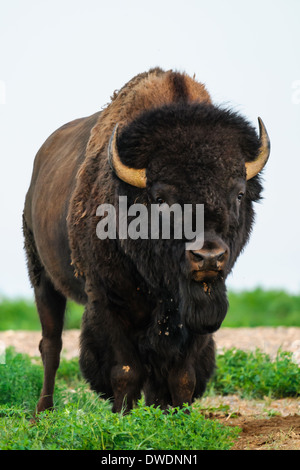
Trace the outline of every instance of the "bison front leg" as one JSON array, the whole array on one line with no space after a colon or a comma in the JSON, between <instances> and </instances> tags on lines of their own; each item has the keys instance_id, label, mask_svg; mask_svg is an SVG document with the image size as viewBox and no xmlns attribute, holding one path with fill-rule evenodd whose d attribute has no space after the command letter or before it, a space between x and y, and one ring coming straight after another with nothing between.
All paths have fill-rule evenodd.
<instances>
[{"instance_id":1,"label":"bison front leg","mask_svg":"<svg viewBox=\"0 0 300 470\"><path fill-rule=\"evenodd\" d=\"M171 403L171 397L168 385L166 378L161 375L161 371L156 368L150 369L150 371L144 385L143 389L145 396L145 401L147 406L152 406L150 405L159 406L162 410L166 410Z\"/></svg>"},{"instance_id":2,"label":"bison front leg","mask_svg":"<svg viewBox=\"0 0 300 470\"><path fill-rule=\"evenodd\" d=\"M189 405L192 403L195 389L196 385L196 375L193 367L188 366L181 368L175 368L170 371L168 378L168 384L171 396L172 402L172 407L182 407L185 403Z\"/></svg>"},{"instance_id":3,"label":"bison front leg","mask_svg":"<svg viewBox=\"0 0 300 470\"><path fill-rule=\"evenodd\" d=\"M129 411L133 406L134 402L138 400L140 396L143 380L143 374L141 365L135 348L127 336L127 332L122 326L113 312L110 311L106 304L105 295L102 299L88 303L83 317L80 344L80 365L83 376L89 382L92 389L105 399L109 399L113 401L113 412Z\"/></svg>"},{"instance_id":4,"label":"bison front leg","mask_svg":"<svg viewBox=\"0 0 300 470\"><path fill-rule=\"evenodd\" d=\"M139 399L141 395L142 381L141 374L135 366L130 365L123 360L123 364L119 364L114 366L111 371L111 381L113 392L114 397L114 401L112 411L115 412L120 412L123 410L125 413L131 410L135 402Z\"/></svg>"},{"instance_id":5,"label":"bison front leg","mask_svg":"<svg viewBox=\"0 0 300 470\"><path fill-rule=\"evenodd\" d=\"M199 335L194 346L194 353L187 357L183 364L179 364L171 369L168 378L168 384L172 399L172 405L182 407L184 403L191 404L195 398L200 398L204 393L208 381L212 376L215 369L215 346L213 338L211 335L207 335L206 337Z\"/></svg>"}]
</instances>

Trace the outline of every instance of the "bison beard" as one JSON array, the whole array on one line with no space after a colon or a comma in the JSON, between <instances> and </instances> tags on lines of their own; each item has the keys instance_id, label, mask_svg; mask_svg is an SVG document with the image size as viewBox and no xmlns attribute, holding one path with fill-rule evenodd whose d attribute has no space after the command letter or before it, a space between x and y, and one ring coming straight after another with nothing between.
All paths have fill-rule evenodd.
<instances>
[{"instance_id":1,"label":"bison beard","mask_svg":"<svg viewBox=\"0 0 300 470\"><path fill-rule=\"evenodd\" d=\"M204 283L203 287L195 282L187 282L185 281L180 283L180 297L181 295L180 309L182 317L187 328L192 332L200 335L213 333L219 328L226 315L228 307L228 303L226 295L226 290L224 282L217 280L210 284Z\"/></svg>"},{"instance_id":2,"label":"bison beard","mask_svg":"<svg viewBox=\"0 0 300 470\"><path fill-rule=\"evenodd\" d=\"M113 401L113 411L130 410L143 391L148 405L181 406L202 395L215 367L215 353L212 333L220 327L227 310L225 279L249 238L254 218L253 203L260 198L261 186L259 175L269 156L269 140L263 124L259 119L260 134L241 116L213 105L204 85L184 74L157 68L136 76L112 97L112 101L102 112L67 124L52 134L38 152L24 208L23 227L30 280L34 288L36 303L42 326L42 339L40 347L44 368L44 382L37 408L39 412L52 407L56 371L59 365L66 300L70 298L85 305L80 343L80 365L84 376L96 392ZM110 204L117 208L119 196L127 196L129 205L137 203L148 205L164 200L169 204L204 204L205 233L203 249L186 252L184 240L101 240L96 237L97 207L101 204Z\"/></svg>"},{"instance_id":3,"label":"bison beard","mask_svg":"<svg viewBox=\"0 0 300 470\"><path fill-rule=\"evenodd\" d=\"M137 323L135 328L123 324L124 329L118 330L112 315L117 303L122 310L122 320L126 323L131 314L128 310L124 319L123 313L127 302L112 288L110 292L111 304L104 308L104 298L100 305L91 305L85 313L82 328L80 365L84 376L90 383L92 388L106 398L114 397L113 411L128 410L139 397L143 389L147 405L155 404L164 409L170 405L181 406L185 403L191 403L193 399L202 395L208 380L213 374L215 363L214 342L211 333L217 330L225 317L228 305L224 280L219 278L205 284L192 281L186 276L183 262L184 252L184 244L172 241L152 241L140 240L138 244L129 239L122 243L122 247L130 256L140 274L135 280L140 295L145 295L151 314ZM140 253L152 253L147 263L143 263ZM163 263L165 267L163 272L159 269L158 257L162 257L164 252ZM182 272L178 278L173 275L176 265L178 272L182 264ZM111 348L111 344L118 344L117 361L115 353ZM135 244L136 250L130 249L131 243ZM106 287L106 293L110 290Z\"/></svg>"},{"instance_id":4,"label":"bison beard","mask_svg":"<svg viewBox=\"0 0 300 470\"><path fill-rule=\"evenodd\" d=\"M103 316L103 305L94 304L86 310L82 325L80 365L84 376L89 382L92 388L104 398L114 397L113 411L130 410L143 390L147 406L154 404L165 410L170 404L181 407L185 403L191 403L193 399L202 395L215 367L215 350L212 335L207 333L218 328L227 311L227 304L224 285L215 286L214 294L204 292L202 288L194 286L193 299L190 285L183 281L180 304L167 292L157 292L159 300L152 312L149 324L143 328L124 335L124 330L117 333L116 327L112 328L110 315ZM118 362L111 345L118 341ZM182 289L190 296L184 300ZM101 309L102 315L98 316Z\"/></svg>"}]
</instances>

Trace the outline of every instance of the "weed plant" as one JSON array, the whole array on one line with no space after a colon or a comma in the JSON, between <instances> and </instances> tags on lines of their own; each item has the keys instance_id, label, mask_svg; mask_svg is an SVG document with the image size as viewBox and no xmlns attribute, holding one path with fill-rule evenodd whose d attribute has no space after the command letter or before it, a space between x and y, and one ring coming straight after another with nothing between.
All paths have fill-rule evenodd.
<instances>
[{"instance_id":1,"label":"weed plant","mask_svg":"<svg viewBox=\"0 0 300 470\"><path fill-rule=\"evenodd\" d=\"M254 352L245 352L241 350L225 350L223 354L218 355L216 373L210 385L210 392L223 395L238 394L243 398L252 399L260 399L266 396L276 399L287 397L295 397L300 396L300 368L292 359L292 353L280 351L279 350L275 359L271 360L270 356L258 349Z\"/></svg>"}]
</instances>

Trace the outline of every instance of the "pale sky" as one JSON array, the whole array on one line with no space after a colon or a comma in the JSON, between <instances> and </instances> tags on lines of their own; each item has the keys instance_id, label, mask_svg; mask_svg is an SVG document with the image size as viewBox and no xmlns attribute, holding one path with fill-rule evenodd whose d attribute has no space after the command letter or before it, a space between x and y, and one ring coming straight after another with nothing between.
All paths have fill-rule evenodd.
<instances>
[{"instance_id":1,"label":"pale sky","mask_svg":"<svg viewBox=\"0 0 300 470\"><path fill-rule=\"evenodd\" d=\"M150 1L136 0L0 0L0 200L1 208L0 231L0 296L32 296L24 258L21 222L25 195L29 185L35 154L48 136L61 125L74 119L92 114L108 103L113 92L136 74L155 66L187 72L205 84L215 103L226 105L241 113L256 126L258 116L262 117L270 135L272 148L269 162L264 174L265 186L263 203L256 205L257 217L250 243L240 257L227 283L229 289L280 288L300 293L300 213L299 209L300 141L300 0L154 0Z\"/></svg>"}]
</instances>

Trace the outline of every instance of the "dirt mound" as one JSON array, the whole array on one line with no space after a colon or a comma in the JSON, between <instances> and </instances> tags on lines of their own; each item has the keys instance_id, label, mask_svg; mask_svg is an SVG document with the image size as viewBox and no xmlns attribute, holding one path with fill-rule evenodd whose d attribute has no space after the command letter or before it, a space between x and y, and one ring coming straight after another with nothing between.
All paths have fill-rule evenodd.
<instances>
[{"instance_id":1,"label":"dirt mound","mask_svg":"<svg viewBox=\"0 0 300 470\"><path fill-rule=\"evenodd\" d=\"M295 398L273 399L266 397L260 400L249 400L243 399L237 395L229 395L227 396L220 396L206 397L201 400L201 404L202 412L206 418L219 420L224 425L241 427L242 431L238 440L232 450L300 450L300 398Z\"/></svg>"},{"instance_id":2,"label":"dirt mound","mask_svg":"<svg viewBox=\"0 0 300 470\"><path fill-rule=\"evenodd\" d=\"M253 419L238 418L231 420L230 425L239 426L242 430L239 438L232 450L300 450L300 416L294 415L285 417L279 416L263 419L251 418Z\"/></svg>"}]
</instances>

